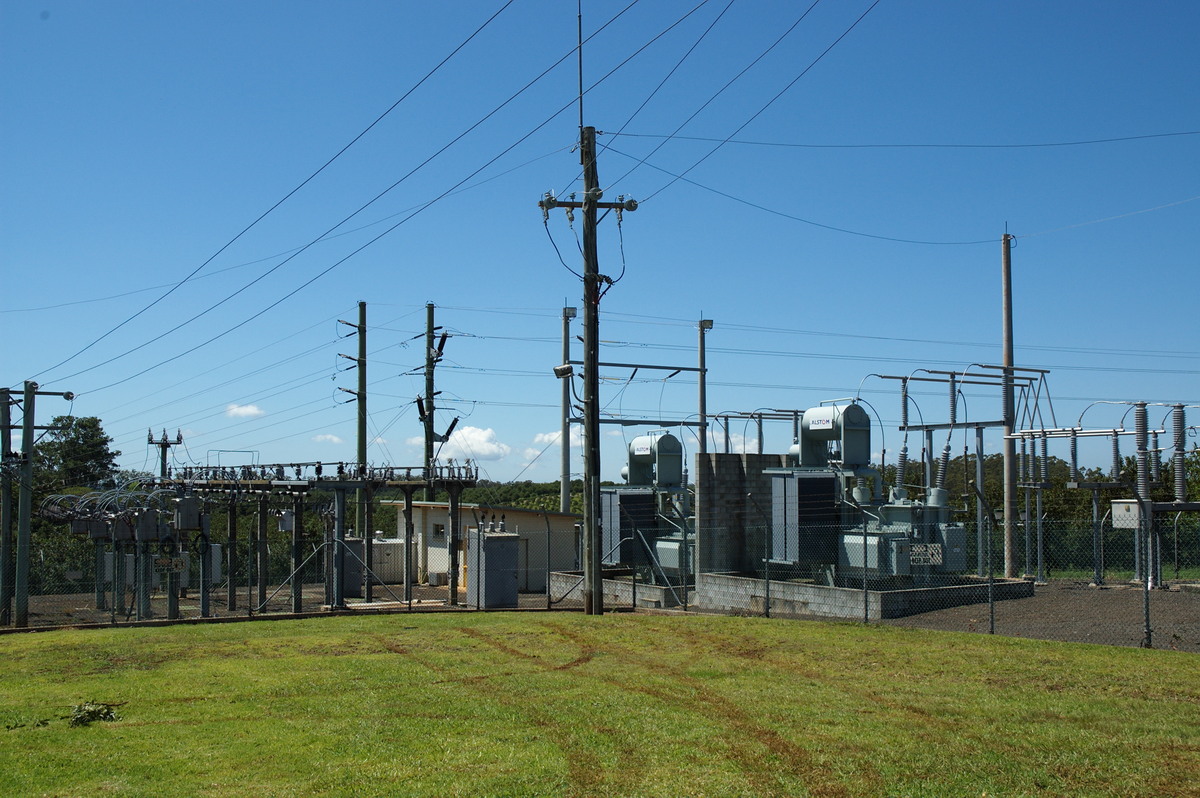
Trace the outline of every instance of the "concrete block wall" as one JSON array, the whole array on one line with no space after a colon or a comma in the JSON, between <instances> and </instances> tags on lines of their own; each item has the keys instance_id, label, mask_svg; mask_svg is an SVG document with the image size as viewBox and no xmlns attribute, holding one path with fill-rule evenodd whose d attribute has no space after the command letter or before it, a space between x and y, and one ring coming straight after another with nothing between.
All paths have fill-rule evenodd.
<instances>
[{"instance_id":1,"label":"concrete block wall","mask_svg":"<svg viewBox=\"0 0 1200 798\"><path fill-rule=\"evenodd\" d=\"M718 574L700 574L697 579L695 601L702 610L730 613L764 614L769 596L771 614L781 616L816 616L832 618L861 619L864 615L864 594L861 589L832 587L792 581L772 581L769 587L760 579ZM890 591L868 591L865 597L867 615L873 620L897 618L949 607L987 602L987 585L980 580L968 584ZM997 581L991 589L995 601L1033 596L1034 584L1025 580L1007 579Z\"/></svg>"},{"instance_id":2,"label":"concrete block wall","mask_svg":"<svg viewBox=\"0 0 1200 798\"><path fill-rule=\"evenodd\" d=\"M786 454L725 454L712 452L697 456L695 475L697 502L697 556L700 572L754 572L760 568L765 549L765 533L770 524L771 500L771 479L763 474L764 469L785 467Z\"/></svg>"}]
</instances>

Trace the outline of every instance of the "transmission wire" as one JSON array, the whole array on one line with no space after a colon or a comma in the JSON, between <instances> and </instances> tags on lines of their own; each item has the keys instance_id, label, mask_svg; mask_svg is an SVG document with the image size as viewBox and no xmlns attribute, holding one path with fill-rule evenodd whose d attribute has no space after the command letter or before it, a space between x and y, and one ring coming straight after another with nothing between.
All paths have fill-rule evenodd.
<instances>
[{"instance_id":1,"label":"transmission wire","mask_svg":"<svg viewBox=\"0 0 1200 798\"><path fill-rule=\"evenodd\" d=\"M64 360L35 374L31 379L35 378L66 364L123 327L165 299L204 268L261 221L316 177L363 137L473 39L515 0L509 0L499 10L414 85L400 98L324 164L264 212L185 277L152 302Z\"/></svg>"}]
</instances>

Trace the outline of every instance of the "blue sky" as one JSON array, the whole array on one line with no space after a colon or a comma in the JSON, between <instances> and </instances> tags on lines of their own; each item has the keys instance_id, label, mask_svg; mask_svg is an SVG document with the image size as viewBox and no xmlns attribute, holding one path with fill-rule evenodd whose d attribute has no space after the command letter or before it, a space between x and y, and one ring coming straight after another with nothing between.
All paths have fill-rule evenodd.
<instances>
[{"instance_id":1,"label":"blue sky","mask_svg":"<svg viewBox=\"0 0 1200 798\"><path fill-rule=\"evenodd\" d=\"M421 335L428 301L450 336L438 372L438 428L462 418L442 456L475 459L490 479L557 479L561 307L580 305L578 231L557 211L544 226L537 199L579 190L576 4L549 0L419 2L6 2L0 5L0 255L4 382L79 394L72 404L45 397L38 414L99 415L128 468L154 468L145 430L182 430L187 444L170 451L176 464L354 460L355 410L339 387L355 388L344 325L368 302L371 462L417 466L422 456L413 398L423 391ZM1195 48L1200 6L1192 2L825 2L814 5L760 1L642 2L584 3L584 121L601 131L599 173L608 194L639 198L638 211L600 224L600 272L618 277L601 306L602 361L695 366L698 318L714 320L708 343L710 412L804 408L859 393L878 413L874 451L899 449L897 384L868 376L1000 362L1000 236L1012 233L1017 364L1045 369L1057 425L1118 426L1126 409L1095 400L1200 403L1200 344L1192 290L1200 212L1200 57ZM695 376L612 368L601 373L605 415L681 419L697 412ZM998 397L989 389L968 389L960 419L999 418ZM606 427L603 478L616 479L629 429ZM913 397L925 421L945 420L945 388L928 388ZM790 424L767 424L764 448L782 452L790 443ZM754 426L733 424L733 446L756 446ZM307 184L270 210L393 106L392 110ZM1108 449L1099 445L1084 460L1104 465ZM696 438L676 429L691 453Z\"/></svg>"}]
</instances>

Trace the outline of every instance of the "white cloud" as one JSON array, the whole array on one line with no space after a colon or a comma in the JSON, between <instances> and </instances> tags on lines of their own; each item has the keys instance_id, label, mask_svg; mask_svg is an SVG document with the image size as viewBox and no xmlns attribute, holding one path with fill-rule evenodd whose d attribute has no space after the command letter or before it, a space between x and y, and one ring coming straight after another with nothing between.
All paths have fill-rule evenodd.
<instances>
[{"instance_id":1,"label":"white cloud","mask_svg":"<svg viewBox=\"0 0 1200 798\"><path fill-rule=\"evenodd\" d=\"M317 435L312 438L313 442L339 444L343 443L343 439L335 435L326 433Z\"/></svg>"},{"instance_id":2,"label":"white cloud","mask_svg":"<svg viewBox=\"0 0 1200 798\"><path fill-rule=\"evenodd\" d=\"M729 437L730 451L734 453L758 453L758 438L746 436L731 430ZM723 430L718 428L709 430L709 451L720 452L726 451Z\"/></svg>"},{"instance_id":3,"label":"white cloud","mask_svg":"<svg viewBox=\"0 0 1200 798\"><path fill-rule=\"evenodd\" d=\"M441 445L438 460L459 459L468 459L476 461L495 461L503 459L511 452L511 447L497 440L495 431L491 428L483 429L471 426L467 426L455 430L448 441Z\"/></svg>"},{"instance_id":4,"label":"white cloud","mask_svg":"<svg viewBox=\"0 0 1200 798\"><path fill-rule=\"evenodd\" d=\"M561 430L557 431L535 434L533 441L533 446L543 448L550 445L559 445L561 436ZM573 423L570 427L569 443L574 449L583 445L582 431L582 426Z\"/></svg>"},{"instance_id":5,"label":"white cloud","mask_svg":"<svg viewBox=\"0 0 1200 798\"><path fill-rule=\"evenodd\" d=\"M254 404L247 405L229 404L226 409L225 414L231 418L252 418L264 415L264 411Z\"/></svg>"}]
</instances>

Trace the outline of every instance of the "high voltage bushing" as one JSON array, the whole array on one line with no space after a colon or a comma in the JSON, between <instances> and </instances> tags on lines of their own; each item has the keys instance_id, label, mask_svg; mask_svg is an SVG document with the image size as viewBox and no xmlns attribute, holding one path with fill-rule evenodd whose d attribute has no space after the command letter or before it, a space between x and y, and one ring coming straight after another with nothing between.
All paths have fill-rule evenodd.
<instances>
[{"instance_id":1,"label":"high voltage bushing","mask_svg":"<svg viewBox=\"0 0 1200 798\"><path fill-rule=\"evenodd\" d=\"M1078 439L1077 430L1073 428L1070 431L1070 482L1079 482L1078 461Z\"/></svg>"},{"instance_id":2,"label":"high voltage bushing","mask_svg":"<svg viewBox=\"0 0 1200 798\"><path fill-rule=\"evenodd\" d=\"M1119 481L1121 474L1121 460L1119 438L1118 430L1113 430L1112 443L1111 449L1112 455L1111 473L1110 476L1112 480Z\"/></svg>"},{"instance_id":3,"label":"high voltage bushing","mask_svg":"<svg viewBox=\"0 0 1200 798\"><path fill-rule=\"evenodd\" d=\"M1150 480L1147 468L1147 453L1148 432L1147 407L1145 402L1137 402L1135 406L1136 461L1137 465L1137 486L1141 501L1147 500L1149 496L1149 484Z\"/></svg>"},{"instance_id":4,"label":"high voltage bushing","mask_svg":"<svg viewBox=\"0 0 1200 798\"><path fill-rule=\"evenodd\" d=\"M1039 482L1046 483L1049 481L1048 476L1048 437L1044 432L1041 436L1041 455L1039 467Z\"/></svg>"}]
</instances>

